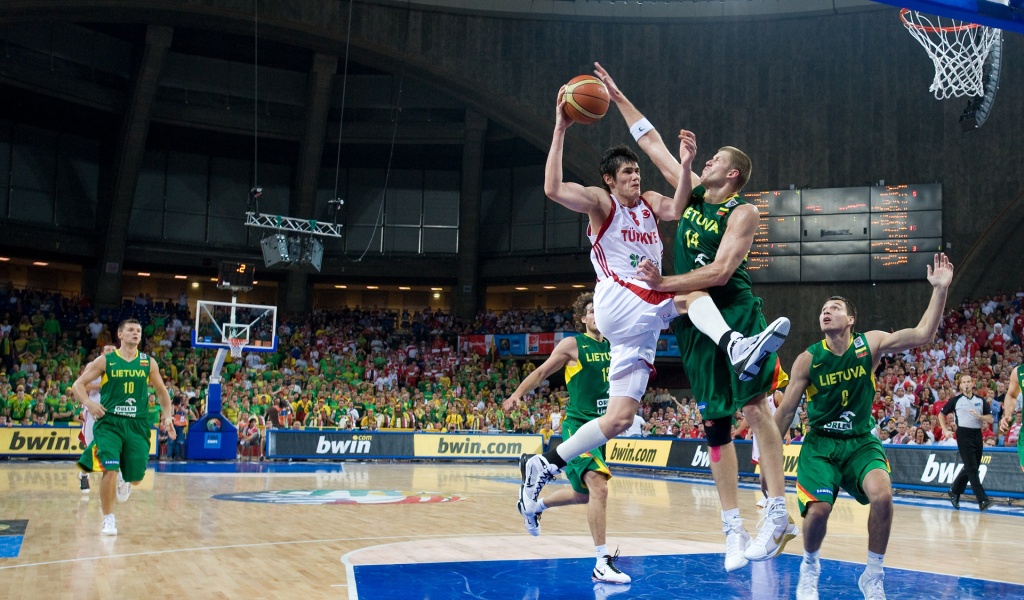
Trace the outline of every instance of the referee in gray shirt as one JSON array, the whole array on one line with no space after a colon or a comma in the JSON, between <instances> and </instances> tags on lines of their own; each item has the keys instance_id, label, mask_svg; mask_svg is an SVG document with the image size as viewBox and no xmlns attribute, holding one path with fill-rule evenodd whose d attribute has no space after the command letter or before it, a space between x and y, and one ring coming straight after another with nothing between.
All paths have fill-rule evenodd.
<instances>
[{"instance_id":1,"label":"referee in gray shirt","mask_svg":"<svg viewBox=\"0 0 1024 600\"><path fill-rule=\"evenodd\" d=\"M951 413L955 414L957 444L963 467L954 480L948 493L952 505L959 510L960 496L966 489L968 480L979 504L979 510L983 511L990 507L992 503L985 491L979 476L979 467L982 455L983 443L981 431L983 423L993 423L993 417L984 399L974 394L974 381L971 376L964 374L959 378L959 387L961 394L949 400L942 409L942 425L945 430L945 416Z\"/></svg>"}]
</instances>

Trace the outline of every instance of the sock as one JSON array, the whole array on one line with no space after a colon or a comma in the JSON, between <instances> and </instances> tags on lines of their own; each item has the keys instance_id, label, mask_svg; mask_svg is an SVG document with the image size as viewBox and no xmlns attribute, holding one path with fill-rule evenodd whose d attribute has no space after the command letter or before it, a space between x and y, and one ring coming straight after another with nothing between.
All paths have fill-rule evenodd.
<instances>
[{"instance_id":1,"label":"sock","mask_svg":"<svg viewBox=\"0 0 1024 600\"><path fill-rule=\"evenodd\" d=\"M81 479L85 479L88 477L88 473L82 472L79 473L79 478Z\"/></svg>"},{"instance_id":2,"label":"sock","mask_svg":"<svg viewBox=\"0 0 1024 600\"><path fill-rule=\"evenodd\" d=\"M536 505L536 513L540 513L548 508L544 502L544 499L539 499Z\"/></svg>"},{"instance_id":3,"label":"sock","mask_svg":"<svg viewBox=\"0 0 1024 600\"><path fill-rule=\"evenodd\" d=\"M781 507L782 510L785 510L785 496L778 496L776 497L768 497L766 504L766 512L770 512L772 509L776 508Z\"/></svg>"},{"instance_id":4,"label":"sock","mask_svg":"<svg viewBox=\"0 0 1024 600\"><path fill-rule=\"evenodd\" d=\"M545 453L545 458L563 468L568 461L605 444L609 441L600 428L598 418L584 424L567 440L558 445L554 452ZM560 463L553 461L549 454L558 456Z\"/></svg>"},{"instance_id":5,"label":"sock","mask_svg":"<svg viewBox=\"0 0 1024 600\"><path fill-rule=\"evenodd\" d=\"M607 554L608 556L607 544L603 545L595 546L595 556L600 563Z\"/></svg>"},{"instance_id":6,"label":"sock","mask_svg":"<svg viewBox=\"0 0 1024 600\"><path fill-rule=\"evenodd\" d=\"M818 563L820 550L813 552L809 552L805 550L803 556L803 562L810 564L814 564Z\"/></svg>"},{"instance_id":7,"label":"sock","mask_svg":"<svg viewBox=\"0 0 1024 600\"><path fill-rule=\"evenodd\" d=\"M687 310L691 320L696 327L713 341L720 346L731 339L732 329L728 326L714 302L709 296L703 296L692 302Z\"/></svg>"},{"instance_id":8,"label":"sock","mask_svg":"<svg viewBox=\"0 0 1024 600\"><path fill-rule=\"evenodd\" d=\"M740 518L740 512L738 508L734 508L736 509L723 510L721 514L723 523L730 524L735 519Z\"/></svg>"},{"instance_id":9,"label":"sock","mask_svg":"<svg viewBox=\"0 0 1024 600\"><path fill-rule=\"evenodd\" d=\"M884 554L879 554L869 551L866 566L866 571L870 573L877 573L882 571L883 569Z\"/></svg>"}]
</instances>

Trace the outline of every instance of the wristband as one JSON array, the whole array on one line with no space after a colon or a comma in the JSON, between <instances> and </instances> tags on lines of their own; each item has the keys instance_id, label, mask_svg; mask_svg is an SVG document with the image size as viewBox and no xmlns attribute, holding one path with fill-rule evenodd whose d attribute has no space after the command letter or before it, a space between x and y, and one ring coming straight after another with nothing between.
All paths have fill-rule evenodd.
<instances>
[{"instance_id":1,"label":"wristband","mask_svg":"<svg viewBox=\"0 0 1024 600\"><path fill-rule=\"evenodd\" d=\"M641 137L655 128L645 116L630 126L630 132L634 139L637 143Z\"/></svg>"}]
</instances>

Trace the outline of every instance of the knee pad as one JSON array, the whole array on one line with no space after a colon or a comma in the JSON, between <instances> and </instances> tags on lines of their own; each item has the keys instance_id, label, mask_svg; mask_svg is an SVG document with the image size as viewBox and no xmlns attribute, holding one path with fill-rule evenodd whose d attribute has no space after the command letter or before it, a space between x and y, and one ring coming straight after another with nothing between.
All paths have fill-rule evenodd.
<instances>
[{"instance_id":1,"label":"knee pad","mask_svg":"<svg viewBox=\"0 0 1024 600\"><path fill-rule=\"evenodd\" d=\"M709 447L718 447L732 442L732 417L722 417L717 419L709 420L704 420L704 430Z\"/></svg>"}]
</instances>

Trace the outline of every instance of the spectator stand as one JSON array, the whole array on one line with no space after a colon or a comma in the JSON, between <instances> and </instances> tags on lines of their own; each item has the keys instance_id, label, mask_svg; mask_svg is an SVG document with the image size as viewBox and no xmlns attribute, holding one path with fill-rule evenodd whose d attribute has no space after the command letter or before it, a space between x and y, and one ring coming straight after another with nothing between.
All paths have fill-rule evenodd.
<instances>
[{"instance_id":1,"label":"spectator stand","mask_svg":"<svg viewBox=\"0 0 1024 600\"><path fill-rule=\"evenodd\" d=\"M277 306L241 304L237 302L237 292L246 288L239 286L226 286L233 291L231 303L198 300L192 344L197 348L216 349L217 353L210 376L207 394L206 412L189 427L187 439L188 459L193 460L236 460L239 437L237 426L222 415L221 372L230 351L232 360L241 360L243 352L275 352L277 348Z\"/></svg>"}]
</instances>

